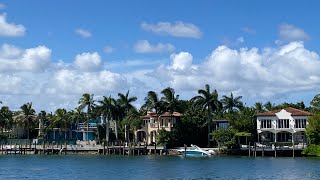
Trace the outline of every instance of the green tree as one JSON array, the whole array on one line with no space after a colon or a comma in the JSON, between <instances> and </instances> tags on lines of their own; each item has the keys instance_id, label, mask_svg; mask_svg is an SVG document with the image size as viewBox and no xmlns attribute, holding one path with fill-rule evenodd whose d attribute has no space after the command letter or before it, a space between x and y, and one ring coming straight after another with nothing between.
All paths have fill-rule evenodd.
<instances>
[{"instance_id":1,"label":"green tree","mask_svg":"<svg viewBox=\"0 0 320 180\"><path fill-rule=\"evenodd\" d=\"M35 111L32 107L32 103L30 102L25 104L20 107L21 111L18 112L14 117L14 122L19 125L19 126L24 127L27 129L27 138L30 139L30 129L34 127L36 122L37 116L35 115Z\"/></svg>"},{"instance_id":2,"label":"green tree","mask_svg":"<svg viewBox=\"0 0 320 180\"><path fill-rule=\"evenodd\" d=\"M129 89L126 94L118 93L118 98L119 96L118 100L117 100L121 108L124 112L124 116L122 117L126 117L129 113L129 111L134 110L132 109L136 110L132 103L136 101L137 99L137 97L133 96L134 97L129 97ZM126 134L129 133L127 132L123 132ZM125 139L126 141L128 140L126 139ZM127 137L126 135L124 136ZM126 127L126 124L125 125Z\"/></svg>"},{"instance_id":3,"label":"green tree","mask_svg":"<svg viewBox=\"0 0 320 180\"><path fill-rule=\"evenodd\" d=\"M95 96L92 94L84 93L86 94L83 94L78 103L79 104L79 108L83 110L83 109L87 108L86 120L87 132L87 141L89 138L89 122L92 114L91 113L94 106L95 101L93 97Z\"/></svg>"},{"instance_id":4,"label":"green tree","mask_svg":"<svg viewBox=\"0 0 320 180\"><path fill-rule=\"evenodd\" d=\"M77 108L76 109L69 112L70 116L70 121L74 123L77 129L76 141L77 139L78 141L78 139L79 123L82 122L86 121L86 115L82 112L80 108L79 107Z\"/></svg>"},{"instance_id":5,"label":"green tree","mask_svg":"<svg viewBox=\"0 0 320 180\"><path fill-rule=\"evenodd\" d=\"M236 130L232 129L220 129L212 132L212 139L213 141L217 141L218 143L227 147L227 149L230 149L235 145L236 141L235 134L236 136Z\"/></svg>"},{"instance_id":6,"label":"green tree","mask_svg":"<svg viewBox=\"0 0 320 180\"><path fill-rule=\"evenodd\" d=\"M163 129L158 129L157 132L157 136L156 138L157 144L163 145L167 145L171 146L173 144L171 143L175 141L174 140L173 137L174 139L173 133L162 128Z\"/></svg>"},{"instance_id":7,"label":"green tree","mask_svg":"<svg viewBox=\"0 0 320 180\"><path fill-rule=\"evenodd\" d=\"M319 145L320 143L320 113L316 113L309 117L308 120L308 126L306 128L306 134L308 141L309 144L314 144Z\"/></svg>"},{"instance_id":8,"label":"green tree","mask_svg":"<svg viewBox=\"0 0 320 180\"><path fill-rule=\"evenodd\" d=\"M177 108L178 106L179 95L175 95L175 90L173 88L169 87L168 87L163 90L160 92L164 95L163 96L161 99L163 107L163 108L171 114L171 118L173 113Z\"/></svg>"},{"instance_id":9,"label":"green tree","mask_svg":"<svg viewBox=\"0 0 320 180\"><path fill-rule=\"evenodd\" d=\"M211 143L210 138L211 129L212 115L213 113L218 111L221 107L222 106L220 101L218 99L218 94L217 90L215 90L211 92L210 89L210 87L207 83L205 86L205 89L201 89L197 91L199 95L192 98L191 101L194 102L195 105L201 107L202 111L207 110L207 114L208 118L207 120L208 132L207 146L210 147Z\"/></svg>"},{"instance_id":10,"label":"green tree","mask_svg":"<svg viewBox=\"0 0 320 180\"><path fill-rule=\"evenodd\" d=\"M2 108L1 106L0 113L0 123L1 131L1 135L4 136L3 132L10 128L12 127L13 121L13 115L12 110L11 112L8 106L3 106Z\"/></svg>"},{"instance_id":11,"label":"green tree","mask_svg":"<svg viewBox=\"0 0 320 180\"><path fill-rule=\"evenodd\" d=\"M145 102L143 106L141 108L146 110L147 111L155 111L155 113L159 116L162 112L162 102L159 100L158 95L157 93L153 91L149 91L147 95L144 100L145 100Z\"/></svg>"},{"instance_id":12,"label":"green tree","mask_svg":"<svg viewBox=\"0 0 320 180\"><path fill-rule=\"evenodd\" d=\"M236 110L240 110L243 106L243 103L241 102L242 96L239 96L235 97L234 98L233 93L231 93L230 97L229 97L225 95L222 98L221 102L223 105L224 110L228 111L226 112L232 113Z\"/></svg>"},{"instance_id":13,"label":"green tree","mask_svg":"<svg viewBox=\"0 0 320 180\"><path fill-rule=\"evenodd\" d=\"M314 112L319 112L320 110L320 94L317 94L317 96L316 94L310 103L311 106Z\"/></svg>"},{"instance_id":14,"label":"green tree","mask_svg":"<svg viewBox=\"0 0 320 180\"><path fill-rule=\"evenodd\" d=\"M55 111L54 120L54 126L59 129L60 137L63 131L65 134L64 140L65 139L66 141L67 137L67 130L69 127L69 121L68 114L66 110L62 108L60 108Z\"/></svg>"},{"instance_id":15,"label":"green tree","mask_svg":"<svg viewBox=\"0 0 320 180\"><path fill-rule=\"evenodd\" d=\"M254 105L254 107L256 111L256 113L260 113L265 111L264 108L263 103L261 102L256 102Z\"/></svg>"},{"instance_id":16,"label":"green tree","mask_svg":"<svg viewBox=\"0 0 320 180\"><path fill-rule=\"evenodd\" d=\"M109 135L109 125L111 121L115 119L116 112L116 108L115 103L116 105L116 100L110 96L109 97L103 96L103 99L98 101L99 105L100 103L101 112L103 115L104 120L106 123L105 132L106 130L106 141L108 141L110 140ZM118 139L118 131L116 131L116 139Z\"/></svg>"},{"instance_id":17,"label":"green tree","mask_svg":"<svg viewBox=\"0 0 320 180\"><path fill-rule=\"evenodd\" d=\"M37 120L39 121L39 132L38 134L39 138L43 138L46 137L47 134L49 129L48 130L48 126L49 120L48 115L46 111L42 110L42 112L41 110L39 114L38 112Z\"/></svg>"},{"instance_id":18,"label":"green tree","mask_svg":"<svg viewBox=\"0 0 320 180\"><path fill-rule=\"evenodd\" d=\"M264 104L264 108L269 111L271 111L275 109L275 105L273 104L269 101L268 102Z\"/></svg>"},{"instance_id":19,"label":"green tree","mask_svg":"<svg viewBox=\"0 0 320 180\"><path fill-rule=\"evenodd\" d=\"M254 108L246 107L244 107L238 112L230 114L230 113L226 115L227 119L231 120L230 121L230 126L238 132L247 132L252 134L256 134L256 112Z\"/></svg>"}]
</instances>

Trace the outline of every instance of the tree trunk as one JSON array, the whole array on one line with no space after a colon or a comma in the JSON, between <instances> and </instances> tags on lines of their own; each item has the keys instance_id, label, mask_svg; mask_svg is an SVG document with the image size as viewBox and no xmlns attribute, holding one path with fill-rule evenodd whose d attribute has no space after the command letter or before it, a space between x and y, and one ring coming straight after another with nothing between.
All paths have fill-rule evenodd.
<instances>
[{"instance_id":1,"label":"tree trunk","mask_svg":"<svg viewBox=\"0 0 320 180\"><path fill-rule=\"evenodd\" d=\"M116 119L115 124L115 132L116 140L118 140L118 121Z\"/></svg>"},{"instance_id":2,"label":"tree trunk","mask_svg":"<svg viewBox=\"0 0 320 180\"><path fill-rule=\"evenodd\" d=\"M210 147L211 145L211 141L210 137L211 131L211 123L212 119L211 108L208 107L208 123L207 121L208 127L208 142L207 147Z\"/></svg>"}]
</instances>

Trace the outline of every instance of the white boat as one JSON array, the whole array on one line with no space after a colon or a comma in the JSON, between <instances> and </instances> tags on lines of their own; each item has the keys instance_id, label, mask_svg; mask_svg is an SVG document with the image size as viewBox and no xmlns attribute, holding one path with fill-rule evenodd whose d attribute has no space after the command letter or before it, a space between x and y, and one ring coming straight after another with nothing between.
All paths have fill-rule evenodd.
<instances>
[{"instance_id":1,"label":"white boat","mask_svg":"<svg viewBox=\"0 0 320 180\"><path fill-rule=\"evenodd\" d=\"M186 150L184 149L177 150L183 155L190 156L208 156L215 155L215 152L212 150L210 150L206 151L195 145L191 144L191 147L188 147Z\"/></svg>"}]
</instances>

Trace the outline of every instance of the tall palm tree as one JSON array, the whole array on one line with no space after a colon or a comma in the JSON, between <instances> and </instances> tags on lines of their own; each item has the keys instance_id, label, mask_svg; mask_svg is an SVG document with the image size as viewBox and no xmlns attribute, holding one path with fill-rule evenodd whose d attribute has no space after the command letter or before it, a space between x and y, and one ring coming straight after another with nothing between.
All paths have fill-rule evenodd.
<instances>
[{"instance_id":1,"label":"tall palm tree","mask_svg":"<svg viewBox=\"0 0 320 180\"><path fill-rule=\"evenodd\" d=\"M207 83L205 86L205 89L199 89L198 92L199 95L192 98L191 101L197 106L201 107L202 109L202 111L207 110L208 118L207 122L208 128L208 143L207 145L209 148L211 143L210 138L211 130L212 114L221 108L221 103L218 99L218 94L217 90L215 90L211 92L210 89L210 87Z\"/></svg>"},{"instance_id":2,"label":"tall palm tree","mask_svg":"<svg viewBox=\"0 0 320 180\"><path fill-rule=\"evenodd\" d=\"M83 110L83 109L87 108L86 120L87 128L87 141L89 138L89 133L88 135L89 129L89 123L91 116L91 112L94 105L95 99L94 101L93 96L95 95L86 93L84 94L83 94L79 101L79 108Z\"/></svg>"},{"instance_id":3,"label":"tall palm tree","mask_svg":"<svg viewBox=\"0 0 320 180\"><path fill-rule=\"evenodd\" d=\"M30 102L25 104L20 107L21 111L17 113L14 117L14 121L19 125L23 127L27 128L27 138L30 139L30 128L34 127L34 126L36 122L37 116L35 115L35 111L32 107L32 103Z\"/></svg>"},{"instance_id":4,"label":"tall palm tree","mask_svg":"<svg viewBox=\"0 0 320 180\"><path fill-rule=\"evenodd\" d=\"M131 104L137 100L137 97L133 96L134 97L129 97L129 89L126 94L118 93L118 98L119 96L118 100L117 100L120 106L124 111L124 115L123 117L127 116L129 112L131 109L135 109L135 107ZM127 132L124 133L127 134ZM127 137L126 135L125 137Z\"/></svg>"},{"instance_id":5,"label":"tall palm tree","mask_svg":"<svg viewBox=\"0 0 320 180\"><path fill-rule=\"evenodd\" d=\"M54 123L57 128L59 128L60 137L63 131L65 134L65 138L64 136L65 141L67 139L66 136L67 138L67 133L66 133L69 126L69 120L68 115L66 109L60 108L55 111L54 120L55 118Z\"/></svg>"},{"instance_id":6,"label":"tall palm tree","mask_svg":"<svg viewBox=\"0 0 320 180\"><path fill-rule=\"evenodd\" d=\"M264 107L262 102L256 102L254 105L254 110L255 108L256 112L264 112Z\"/></svg>"},{"instance_id":7,"label":"tall palm tree","mask_svg":"<svg viewBox=\"0 0 320 180\"><path fill-rule=\"evenodd\" d=\"M175 90L173 88L169 87L168 87L163 90L160 92L164 95L163 96L161 99L163 106L163 108L171 114L172 117L173 112L177 109L179 100L179 95L175 95Z\"/></svg>"},{"instance_id":8,"label":"tall palm tree","mask_svg":"<svg viewBox=\"0 0 320 180\"><path fill-rule=\"evenodd\" d=\"M101 103L100 104L101 112L103 116L104 119L105 117L106 127L106 141L109 141L109 122L113 120L115 118L116 108L115 103L116 105L115 99L110 96L109 97L103 96L103 99L97 102ZM116 131L116 139L118 139L118 131Z\"/></svg>"},{"instance_id":9,"label":"tall palm tree","mask_svg":"<svg viewBox=\"0 0 320 180\"><path fill-rule=\"evenodd\" d=\"M243 107L243 103L241 102L242 96L240 96L234 97L232 91L230 96L231 97L229 97L225 95L223 97L221 101L224 107L224 109L231 113L235 111L233 110L239 110Z\"/></svg>"},{"instance_id":10,"label":"tall palm tree","mask_svg":"<svg viewBox=\"0 0 320 180\"><path fill-rule=\"evenodd\" d=\"M142 105L142 109L146 109L148 111L152 111L154 110L157 115L161 114L162 101L159 100L158 95L157 93L153 91L149 91L146 97L145 98L145 102L143 106Z\"/></svg>"},{"instance_id":11,"label":"tall palm tree","mask_svg":"<svg viewBox=\"0 0 320 180\"><path fill-rule=\"evenodd\" d=\"M40 111L40 112L37 117L37 118L39 122L39 131L38 135L39 137L43 137L43 139L46 135L47 133L46 129L47 130L46 126L48 122L48 116L46 111Z\"/></svg>"},{"instance_id":12,"label":"tall palm tree","mask_svg":"<svg viewBox=\"0 0 320 180\"><path fill-rule=\"evenodd\" d=\"M265 109L269 111L274 110L275 106L274 104L273 104L269 101L264 104Z\"/></svg>"},{"instance_id":13,"label":"tall palm tree","mask_svg":"<svg viewBox=\"0 0 320 180\"><path fill-rule=\"evenodd\" d=\"M85 120L86 118L84 113L83 113L79 107L77 108L76 109L69 112L70 120L72 123L73 121L73 125L75 123L77 129L77 133L76 138L78 140L79 123L80 122L86 121Z\"/></svg>"}]
</instances>

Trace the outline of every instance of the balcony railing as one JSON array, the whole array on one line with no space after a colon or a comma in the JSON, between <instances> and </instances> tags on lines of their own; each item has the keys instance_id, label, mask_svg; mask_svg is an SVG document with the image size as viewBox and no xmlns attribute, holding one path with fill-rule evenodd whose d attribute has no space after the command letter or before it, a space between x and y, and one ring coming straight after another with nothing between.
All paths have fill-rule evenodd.
<instances>
[{"instance_id":1,"label":"balcony railing","mask_svg":"<svg viewBox=\"0 0 320 180\"><path fill-rule=\"evenodd\" d=\"M89 128L93 129L97 128L97 124L95 123L79 123L79 129L85 129Z\"/></svg>"}]
</instances>

